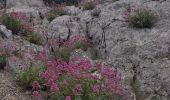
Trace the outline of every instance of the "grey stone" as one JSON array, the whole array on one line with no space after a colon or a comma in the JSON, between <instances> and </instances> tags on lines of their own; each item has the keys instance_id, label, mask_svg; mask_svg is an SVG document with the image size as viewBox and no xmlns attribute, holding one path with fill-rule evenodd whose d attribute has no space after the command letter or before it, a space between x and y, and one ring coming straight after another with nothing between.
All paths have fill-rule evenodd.
<instances>
[{"instance_id":1,"label":"grey stone","mask_svg":"<svg viewBox=\"0 0 170 100\"><path fill-rule=\"evenodd\" d=\"M62 16L57 18L52 22L50 27L53 32L59 36L56 37L63 37L62 39L66 39L70 35L68 29L64 23L69 22L76 23L76 26L71 28L70 30L76 30L71 35L75 32L87 35L92 38L93 48L97 49L101 58L108 60L113 63L122 76L122 83L127 87L129 92L125 94L123 99L128 100L152 100L150 99L159 100L169 100L170 98L169 88L170 76L169 72L170 68L170 28L169 30L170 24L170 12L169 14L170 8L170 1L163 1L141 0L120 0L113 3L100 5L97 6L101 11L99 18L93 18L91 15L91 11L84 11L78 14L79 21L75 20L72 15L70 16ZM139 7L147 7L152 10L157 14L158 20L156 24L153 28L149 29L138 29L131 27L129 27L128 23L124 20L123 15L128 5L132 6L135 5ZM63 34L61 36L57 33Z\"/></svg>"},{"instance_id":2,"label":"grey stone","mask_svg":"<svg viewBox=\"0 0 170 100\"><path fill-rule=\"evenodd\" d=\"M6 27L7 26L1 25L0 26L0 34L1 34L3 38L11 38L12 37L12 33L10 29L9 31Z\"/></svg>"},{"instance_id":3,"label":"grey stone","mask_svg":"<svg viewBox=\"0 0 170 100\"><path fill-rule=\"evenodd\" d=\"M7 6L10 7L24 7L22 6L26 7L24 6L31 7L44 7L44 5L43 0L7 0L6 3Z\"/></svg>"}]
</instances>

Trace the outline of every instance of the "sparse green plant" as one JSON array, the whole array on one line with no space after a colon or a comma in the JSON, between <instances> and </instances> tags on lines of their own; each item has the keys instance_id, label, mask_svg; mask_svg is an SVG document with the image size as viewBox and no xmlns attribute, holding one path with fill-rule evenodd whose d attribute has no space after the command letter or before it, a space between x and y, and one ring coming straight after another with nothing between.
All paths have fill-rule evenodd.
<instances>
[{"instance_id":1,"label":"sparse green plant","mask_svg":"<svg viewBox=\"0 0 170 100\"><path fill-rule=\"evenodd\" d=\"M95 10L92 12L91 13L92 16L95 17L99 17L101 12L102 11L95 9L97 10Z\"/></svg>"},{"instance_id":2,"label":"sparse green plant","mask_svg":"<svg viewBox=\"0 0 170 100\"><path fill-rule=\"evenodd\" d=\"M81 49L85 51L86 51L89 46L86 42L82 41L79 41L75 43L74 48L75 49Z\"/></svg>"},{"instance_id":3,"label":"sparse green plant","mask_svg":"<svg viewBox=\"0 0 170 100\"><path fill-rule=\"evenodd\" d=\"M64 4L65 3L67 5L77 5L78 4L78 0L43 0L46 5L57 4Z\"/></svg>"},{"instance_id":4,"label":"sparse green plant","mask_svg":"<svg viewBox=\"0 0 170 100\"><path fill-rule=\"evenodd\" d=\"M86 4L85 2L83 6L84 10L91 10L95 8L96 6L94 2L86 2Z\"/></svg>"},{"instance_id":5,"label":"sparse green plant","mask_svg":"<svg viewBox=\"0 0 170 100\"><path fill-rule=\"evenodd\" d=\"M29 42L39 45L43 45L45 41L43 37L41 35L34 33L29 33L31 34L27 34L25 37Z\"/></svg>"},{"instance_id":6,"label":"sparse green plant","mask_svg":"<svg viewBox=\"0 0 170 100\"><path fill-rule=\"evenodd\" d=\"M5 55L1 55L0 58L0 69L4 69L4 68L6 65L7 59Z\"/></svg>"},{"instance_id":7,"label":"sparse green plant","mask_svg":"<svg viewBox=\"0 0 170 100\"><path fill-rule=\"evenodd\" d=\"M56 58L57 58L61 59L65 61L69 61L69 59L71 55L72 50L70 48L64 47L60 47L55 50L55 54L54 54Z\"/></svg>"},{"instance_id":8,"label":"sparse green plant","mask_svg":"<svg viewBox=\"0 0 170 100\"><path fill-rule=\"evenodd\" d=\"M120 0L111 0L114 2L118 1Z\"/></svg>"},{"instance_id":9,"label":"sparse green plant","mask_svg":"<svg viewBox=\"0 0 170 100\"><path fill-rule=\"evenodd\" d=\"M40 82L40 78L39 73L40 73L45 70L45 68L42 64L40 67L36 67L36 66L32 64L29 68L18 73L17 76L18 81L21 86L26 89L31 89L32 85L33 80L34 81L36 81Z\"/></svg>"},{"instance_id":10,"label":"sparse green plant","mask_svg":"<svg viewBox=\"0 0 170 100\"><path fill-rule=\"evenodd\" d=\"M133 26L133 27L142 28L150 28L155 24L156 20L156 16L152 11L144 9L137 9L136 11L131 13L130 15L129 13L128 20L129 24Z\"/></svg>"},{"instance_id":11,"label":"sparse green plant","mask_svg":"<svg viewBox=\"0 0 170 100\"><path fill-rule=\"evenodd\" d=\"M22 27L22 23L21 25L20 21L16 20L15 18L8 14L3 14L5 15L2 15L1 19L1 23L5 25L7 28L11 30L13 34L17 34L21 31Z\"/></svg>"},{"instance_id":12,"label":"sparse green plant","mask_svg":"<svg viewBox=\"0 0 170 100\"><path fill-rule=\"evenodd\" d=\"M50 10L47 14L47 18L49 22L50 20L50 22L56 18L58 16L66 15L66 12L61 8L57 8Z\"/></svg>"}]
</instances>

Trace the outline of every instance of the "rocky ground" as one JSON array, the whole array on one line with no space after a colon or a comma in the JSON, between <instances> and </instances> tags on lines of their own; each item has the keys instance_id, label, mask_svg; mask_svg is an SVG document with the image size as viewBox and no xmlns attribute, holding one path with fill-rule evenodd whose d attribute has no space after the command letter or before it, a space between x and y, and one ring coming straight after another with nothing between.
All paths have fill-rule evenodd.
<instances>
[{"instance_id":1,"label":"rocky ground","mask_svg":"<svg viewBox=\"0 0 170 100\"><path fill-rule=\"evenodd\" d=\"M1 100L32 100L31 95L30 97L30 92L27 92L23 91L23 89L17 84L16 79L14 74L12 74L9 72L5 70L4 71L0 71L0 96Z\"/></svg>"}]
</instances>

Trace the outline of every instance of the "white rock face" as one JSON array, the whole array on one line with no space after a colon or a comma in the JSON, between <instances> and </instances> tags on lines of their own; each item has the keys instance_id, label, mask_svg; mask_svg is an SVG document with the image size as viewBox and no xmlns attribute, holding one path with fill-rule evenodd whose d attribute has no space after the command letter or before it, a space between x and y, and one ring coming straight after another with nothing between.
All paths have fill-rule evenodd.
<instances>
[{"instance_id":1,"label":"white rock face","mask_svg":"<svg viewBox=\"0 0 170 100\"><path fill-rule=\"evenodd\" d=\"M64 11L65 10L67 14L72 15L76 15L82 12L82 10L74 6L69 6L65 7Z\"/></svg>"},{"instance_id":2,"label":"white rock face","mask_svg":"<svg viewBox=\"0 0 170 100\"><path fill-rule=\"evenodd\" d=\"M23 6L34 7L43 7L44 5L43 0L7 0L6 3L7 6L10 7L19 7Z\"/></svg>"},{"instance_id":3,"label":"white rock face","mask_svg":"<svg viewBox=\"0 0 170 100\"><path fill-rule=\"evenodd\" d=\"M67 15L64 16L58 17L50 23L49 27L49 31L48 35L49 33L49 38L54 38L59 40L59 39L63 41L68 39L71 35L75 34L79 34L80 32L79 33L80 28L79 30L80 27L77 21L74 20L76 19L78 19Z\"/></svg>"},{"instance_id":4,"label":"white rock face","mask_svg":"<svg viewBox=\"0 0 170 100\"><path fill-rule=\"evenodd\" d=\"M12 33L10 29L9 31L6 27L7 26L1 25L0 26L0 35L1 33L2 37L7 38L11 38L12 37Z\"/></svg>"},{"instance_id":5,"label":"white rock face","mask_svg":"<svg viewBox=\"0 0 170 100\"><path fill-rule=\"evenodd\" d=\"M56 36L56 39L60 38L61 39L67 39L69 35L76 34L76 33L81 34L88 34L93 40L94 47L99 51L99 56L102 58L108 58L109 62L114 64L114 65L121 74L123 80L123 84L125 84L129 90L121 100L125 99L126 100L152 100L150 99L159 100L169 100L170 98L170 37L170 28L169 30L170 24L170 1L168 0L155 1L149 0L121 0L110 4L100 5L98 7L101 11L99 18L93 18L91 15L91 11L84 11L80 13L76 16L64 16L58 17L53 21L49 27L49 32L53 32ZM123 15L125 10L128 5L144 6L142 7L148 6L148 8L154 10L158 15L158 20L156 24L153 28L149 29L137 29L130 27L127 22L123 19ZM68 28L65 23L70 23ZM71 30L71 32L67 30Z\"/></svg>"}]
</instances>

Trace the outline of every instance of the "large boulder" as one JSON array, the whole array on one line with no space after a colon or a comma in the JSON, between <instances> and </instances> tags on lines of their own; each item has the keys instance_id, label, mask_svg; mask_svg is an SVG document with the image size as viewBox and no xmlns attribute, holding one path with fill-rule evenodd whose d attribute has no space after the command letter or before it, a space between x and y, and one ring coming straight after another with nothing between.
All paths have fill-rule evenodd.
<instances>
[{"instance_id":1,"label":"large boulder","mask_svg":"<svg viewBox=\"0 0 170 100\"><path fill-rule=\"evenodd\" d=\"M49 38L55 38L55 39L63 41L68 39L71 35L76 34L83 33L79 31L81 31L81 27L79 23L78 24L79 18L66 15L65 15L63 16L58 17L51 22L49 26L49 30L48 35Z\"/></svg>"},{"instance_id":2,"label":"large boulder","mask_svg":"<svg viewBox=\"0 0 170 100\"><path fill-rule=\"evenodd\" d=\"M45 8L39 8L41 9L34 7L30 7L24 6L22 7L13 7L9 9L7 9L7 13L16 12L16 13L20 13L25 16L26 16L28 21L32 22L34 25L38 24L42 24L43 19L44 21L44 16L43 16L47 11L48 10L44 7Z\"/></svg>"},{"instance_id":3,"label":"large boulder","mask_svg":"<svg viewBox=\"0 0 170 100\"><path fill-rule=\"evenodd\" d=\"M19 7L23 6L34 7L44 7L44 5L43 0L7 0L6 3L7 7Z\"/></svg>"},{"instance_id":4,"label":"large boulder","mask_svg":"<svg viewBox=\"0 0 170 100\"><path fill-rule=\"evenodd\" d=\"M126 86L129 91L123 98L126 100L170 100L170 72L169 74L170 68L170 28L169 30L170 24L170 1L161 0L157 1L149 0L121 0L110 4L98 5L96 9L101 9L100 17L95 18L91 16L91 11L84 11L78 14L77 17L80 20L74 19L76 15L72 16L65 16L57 17L51 24L49 30L57 35L56 40L59 36L62 39L67 39L70 34L76 33L80 33L85 34L92 38L93 43L93 47L95 47L98 51L100 58L103 58L114 64L114 65L121 74L122 76L122 83ZM148 7L148 9L154 10L158 17L158 21L154 27L150 29L138 29L131 27L129 27L128 23L124 19L124 13L129 5L131 6L138 5L142 7ZM67 26L67 22L71 23L69 29Z\"/></svg>"}]
</instances>

